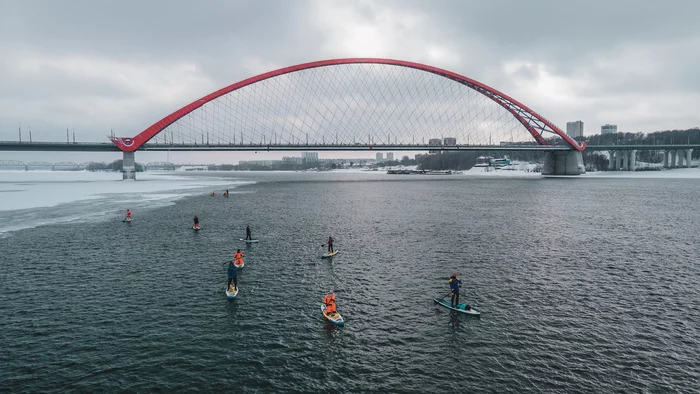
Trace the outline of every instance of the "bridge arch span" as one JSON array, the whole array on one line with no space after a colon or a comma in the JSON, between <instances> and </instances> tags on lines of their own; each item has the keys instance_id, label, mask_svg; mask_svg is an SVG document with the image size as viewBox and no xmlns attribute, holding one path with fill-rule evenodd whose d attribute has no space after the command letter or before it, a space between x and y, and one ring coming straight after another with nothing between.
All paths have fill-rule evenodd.
<instances>
[{"instance_id":1,"label":"bridge arch span","mask_svg":"<svg viewBox=\"0 0 700 394\"><path fill-rule=\"evenodd\" d=\"M459 74L439 68L423 64L399 60L376 58L346 58L319 61L301 64L272 71L248 78L213 92L181 108L166 116L132 138L118 137L110 137L113 143L124 152L133 152L141 147L164 130L200 108L231 93L277 77L302 71L312 70L326 67L361 64L394 66L422 71L450 80L467 87L495 103L510 114L530 135L536 144L543 145L551 145L543 133L548 133L552 137L559 137L574 150L581 151L585 149L585 144L579 144L560 129L549 121L517 100L483 83ZM205 127L199 127L200 131L195 143L199 142L200 136L202 145L209 145L209 135ZM368 142L370 146L373 141L370 135ZM387 141L392 144L391 135ZM315 144L321 144L321 140L317 140ZM207 136L206 143L204 138L205 132ZM324 136L323 144L327 144ZM436 116L437 112L429 116ZM233 134L234 141L237 134ZM446 115L441 113L439 117ZM270 143L272 138L268 136Z\"/></svg>"}]
</instances>

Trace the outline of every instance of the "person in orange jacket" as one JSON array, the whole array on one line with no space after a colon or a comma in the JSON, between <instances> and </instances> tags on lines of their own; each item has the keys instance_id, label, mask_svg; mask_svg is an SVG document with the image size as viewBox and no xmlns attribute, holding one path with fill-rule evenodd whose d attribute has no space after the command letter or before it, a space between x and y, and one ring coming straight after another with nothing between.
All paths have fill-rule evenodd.
<instances>
[{"instance_id":1,"label":"person in orange jacket","mask_svg":"<svg viewBox=\"0 0 700 394\"><path fill-rule=\"evenodd\" d=\"M323 302L326 306L324 313L329 314L335 313L336 311L336 297L332 289L324 296Z\"/></svg>"},{"instance_id":2,"label":"person in orange jacket","mask_svg":"<svg viewBox=\"0 0 700 394\"><path fill-rule=\"evenodd\" d=\"M130 209L127 209L126 213L126 217L127 219L131 219L132 218Z\"/></svg>"},{"instance_id":3,"label":"person in orange jacket","mask_svg":"<svg viewBox=\"0 0 700 394\"><path fill-rule=\"evenodd\" d=\"M243 263L242 258L246 256L240 251L242 250L238 249L237 248L237 252L234 255L234 259L237 265L239 265Z\"/></svg>"}]
</instances>

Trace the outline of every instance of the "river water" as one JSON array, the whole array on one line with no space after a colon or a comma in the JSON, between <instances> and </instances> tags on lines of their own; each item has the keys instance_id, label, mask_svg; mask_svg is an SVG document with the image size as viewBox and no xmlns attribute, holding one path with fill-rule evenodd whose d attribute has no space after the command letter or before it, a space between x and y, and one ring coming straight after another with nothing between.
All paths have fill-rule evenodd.
<instances>
[{"instance_id":1,"label":"river water","mask_svg":"<svg viewBox=\"0 0 700 394\"><path fill-rule=\"evenodd\" d=\"M232 190L230 198L208 196L208 189L170 204L134 212L135 221L127 225L117 217L19 230L0 240L0 391L17 392L55 391L108 392L123 391L346 392L698 392L700 377L700 270L696 238L700 228L697 206L700 181L667 179L507 179L336 174L231 174L231 182L256 181ZM454 313L432 302L449 292L447 279L455 270L464 282L462 298L483 312L480 319ZM238 247L246 254L237 300L224 297L225 263ZM335 290L346 327L333 327L320 316L320 301L329 287ZM332 234L340 253L331 261L320 259L322 243ZM246 247L241 241L247 223L260 243ZM202 231L190 230L192 216L199 215Z\"/></svg>"}]
</instances>

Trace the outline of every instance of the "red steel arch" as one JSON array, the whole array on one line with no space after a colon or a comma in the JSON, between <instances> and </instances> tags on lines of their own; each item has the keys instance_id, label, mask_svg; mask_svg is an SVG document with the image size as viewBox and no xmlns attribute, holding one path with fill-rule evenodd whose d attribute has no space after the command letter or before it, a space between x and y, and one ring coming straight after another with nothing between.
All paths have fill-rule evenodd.
<instances>
[{"instance_id":1,"label":"red steel arch","mask_svg":"<svg viewBox=\"0 0 700 394\"><path fill-rule=\"evenodd\" d=\"M486 96L500 105L508 111L525 127L540 145L549 145L541 133L549 132L557 134L576 150L581 151L585 149L586 144L579 144L556 126L534 111L511 97L485 84L459 74L435 67L418 63L391 59L373 58L345 58L319 61L301 64L272 71L249 78L220 89L179 109L155 123L133 138L110 137L113 143L122 151L131 152L136 150L165 128L184 116L207 103L222 96L241 88L264 80L285 74L307 69L337 65L352 64L384 64L411 68L432 73L447 78L464 85Z\"/></svg>"}]
</instances>

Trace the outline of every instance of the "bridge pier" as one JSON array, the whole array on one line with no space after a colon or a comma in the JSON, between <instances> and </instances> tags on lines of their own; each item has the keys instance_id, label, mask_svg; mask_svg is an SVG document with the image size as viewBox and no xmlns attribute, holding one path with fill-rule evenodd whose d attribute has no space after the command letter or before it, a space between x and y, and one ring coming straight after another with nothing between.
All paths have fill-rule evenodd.
<instances>
[{"instance_id":1,"label":"bridge pier","mask_svg":"<svg viewBox=\"0 0 700 394\"><path fill-rule=\"evenodd\" d=\"M671 150L671 159L669 168L675 168L676 166L676 160L677 150Z\"/></svg>"},{"instance_id":2,"label":"bridge pier","mask_svg":"<svg viewBox=\"0 0 700 394\"><path fill-rule=\"evenodd\" d=\"M693 149L686 149L686 160L687 168L691 168L692 167L691 165L692 153Z\"/></svg>"},{"instance_id":3,"label":"bridge pier","mask_svg":"<svg viewBox=\"0 0 700 394\"><path fill-rule=\"evenodd\" d=\"M680 149L677 151L678 161L678 167L681 168L684 166L685 157L684 156L685 151Z\"/></svg>"},{"instance_id":4,"label":"bridge pier","mask_svg":"<svg viewBox=\"0 0 700 394\"><path fill-rule=\"evenodd\" d=\"M663 152L664 156L663 161L663 168L667 169L668 167L669 169L669 150L664 150Z\"/></svg>"},{"instance_id":5,"label":"bridge pier","mask_svg":"<svg viewBox=\"0 0 700 394\"><path fill-rule=\"evenodd\" d=\"M585 173L585 167L583 163L583 159L582 152L573 150L571 151L550 151L545 153L542 175L579 175Z\"/></svg>"},{"instance_id":6,"label":"bridge pier","mask_svg":"<svg viewBox=\"0 0 700 394\"><path fill-rule=\"evenodd\" d=\"M615 154L615 171L620 171L621 169L621 151L616 151Z\"/></svg>"},{"instance_id":7,"label":"bridge pier","mask_svg":"<svg viewBox=\"0 0 700 394\"><path fill-rule=\"evenodd\" d=\"M636 171L636 150L630 150L629 153L629 171Z\"/></svg>"},{"instance_id":8,"label":"bridge pier","mask_svg":"<svg viewBox=\"0 0 700 394\"><path fill-rule=\"evenodd\" d=\"M622 169L624 171L629 171L629 161L628 156L629 156L627 151L620 151L622 155L622 162L623 160Z\"/></svg>"},{"instance_id":9,"label":"bridge pier","mask_svg":"<svg viewBox=\"0 0 700 394\"><path fill-rule=\"evenodd\" d=\"M123 179L126 180L128 179L135 180L135 174L136 170L135 165L135 152L123 152L123 158L122 169Z\"/></svg>"}]
</instances>

